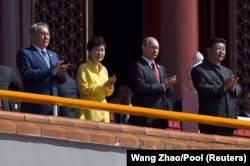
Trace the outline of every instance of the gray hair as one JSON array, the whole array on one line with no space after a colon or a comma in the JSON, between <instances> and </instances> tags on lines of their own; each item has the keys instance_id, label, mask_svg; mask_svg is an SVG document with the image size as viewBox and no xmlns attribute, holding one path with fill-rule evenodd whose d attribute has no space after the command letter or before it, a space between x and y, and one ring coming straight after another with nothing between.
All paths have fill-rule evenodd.
<instances>
[{"instance_id":1,"label":"gray hair","mask_svg":"<svg viewBox=\"0 0 250 166\"><path fill-rule=\"evenodd\" d=\"M47 28L48 30L49 28L49 27L47 23L41 22L39 22L34 24L30 27L29 32L30 35L34 34L39 26L43 26Z\"/></svg>"}]
</instances>

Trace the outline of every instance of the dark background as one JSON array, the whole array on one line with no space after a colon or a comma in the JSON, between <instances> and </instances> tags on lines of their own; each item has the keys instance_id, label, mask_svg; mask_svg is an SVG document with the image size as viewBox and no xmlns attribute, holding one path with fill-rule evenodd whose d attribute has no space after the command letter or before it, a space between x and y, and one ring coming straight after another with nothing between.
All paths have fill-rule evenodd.
<instances>
[{"instance_id":1,"label":"dark background","mask_svg":"<svg viewBox=\"0 0 250 166\"><path fill-rule=\"evenodd\" d=\"M143 4L142 0L93 0L93 8L94 16L93 14L94 25L93 34L98 35L104 37L105 41L107 44L106 56L102 63L108 70L110 77L115 73L117 77L117 81L115 84L116 88L120 84L124 83L128 83L128 69L130 64L139 57L141 56L141 42L143 38L143 9L142 11Z\"/></svg>"}]
</instances>

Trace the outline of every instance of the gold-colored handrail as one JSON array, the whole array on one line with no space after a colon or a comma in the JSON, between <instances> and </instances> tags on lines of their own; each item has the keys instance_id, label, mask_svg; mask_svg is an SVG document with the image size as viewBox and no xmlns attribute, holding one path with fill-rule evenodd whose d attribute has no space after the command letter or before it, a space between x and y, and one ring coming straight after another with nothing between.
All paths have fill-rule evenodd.
<instances>
[{"instance_id":1,"label":"gold-colored handrail","mask_svg":"<svg viewBox=\"0 0 250 166\"><path fill-rule=\"evenodd\" d=\"M205 124L228 127L232 128L241 129L250 129L250 122L248 121L234 119L203 115L182 112L178 112L167 110L163 110L148 108L132 106L128 106L116 104L106 103L97 102L78 99L67 98L54 96L44 95L31 93L11 91L5 90L0 90L0 98L35 103L54 105L70 107L79 108L86 108L106 110L111 112L125 114L136 115L150 117L175 120L182 121L195 122Z\"/></svg>"}]
</instances>

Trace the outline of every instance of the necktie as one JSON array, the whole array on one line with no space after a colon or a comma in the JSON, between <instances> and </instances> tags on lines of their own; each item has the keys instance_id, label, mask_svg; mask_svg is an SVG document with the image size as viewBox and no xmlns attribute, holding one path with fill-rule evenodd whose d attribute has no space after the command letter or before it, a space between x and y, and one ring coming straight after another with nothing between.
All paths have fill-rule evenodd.
<instances>
[{"instance_id":1,"label":"necktie","mask_svg":"<svg viewBox=\"0 0 250 166\"><path fill-rule=\"evenodd\" d=\"M158 82L160 82L160 79L158 70L156 68L154 63L151 63L152 69L154 74L157 79Z\"/></svg>"},{"instance_id":2,"label":"necktie","mask_svg":"<svg viewBox=\"0 0 250 166\"><path fill-rule=\"evenodd\" d=\"M50 67L50 61L48 56L44 50L41 50L41 54L43 55L44 60L45 60L48 67Z\"/></svg>"}]
</instances>

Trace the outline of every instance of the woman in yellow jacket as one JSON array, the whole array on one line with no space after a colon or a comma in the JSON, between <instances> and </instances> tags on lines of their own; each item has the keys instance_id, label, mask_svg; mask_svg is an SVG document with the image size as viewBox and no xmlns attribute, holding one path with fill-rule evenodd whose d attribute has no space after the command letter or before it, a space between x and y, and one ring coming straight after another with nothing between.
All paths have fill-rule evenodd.
<instances>
[{"instance_id":1,"label":"woman in yellow jacket","mask_svg":"<svg viewBox=\"0 0 250 166\"><path fill-rule=\"evenodd\" d=\"M80 99L86 100L97 101L101 102L106 103L106 97L112 95L114 88L114 84L116 80L116 76L114 75L109 78L107 70L101 63L105 56L105 51L107 46L103 38L99 36L95 36L88 41L87 45L87 49L89 53L89 58L85 63L80 65L77 72L77 83L80 95ZM76 117L81 119L97 121L106 122L110 122L109 116L109 112L100 110L86 109L80 109L76 111Z\"/></svg>"}]
</instances>

